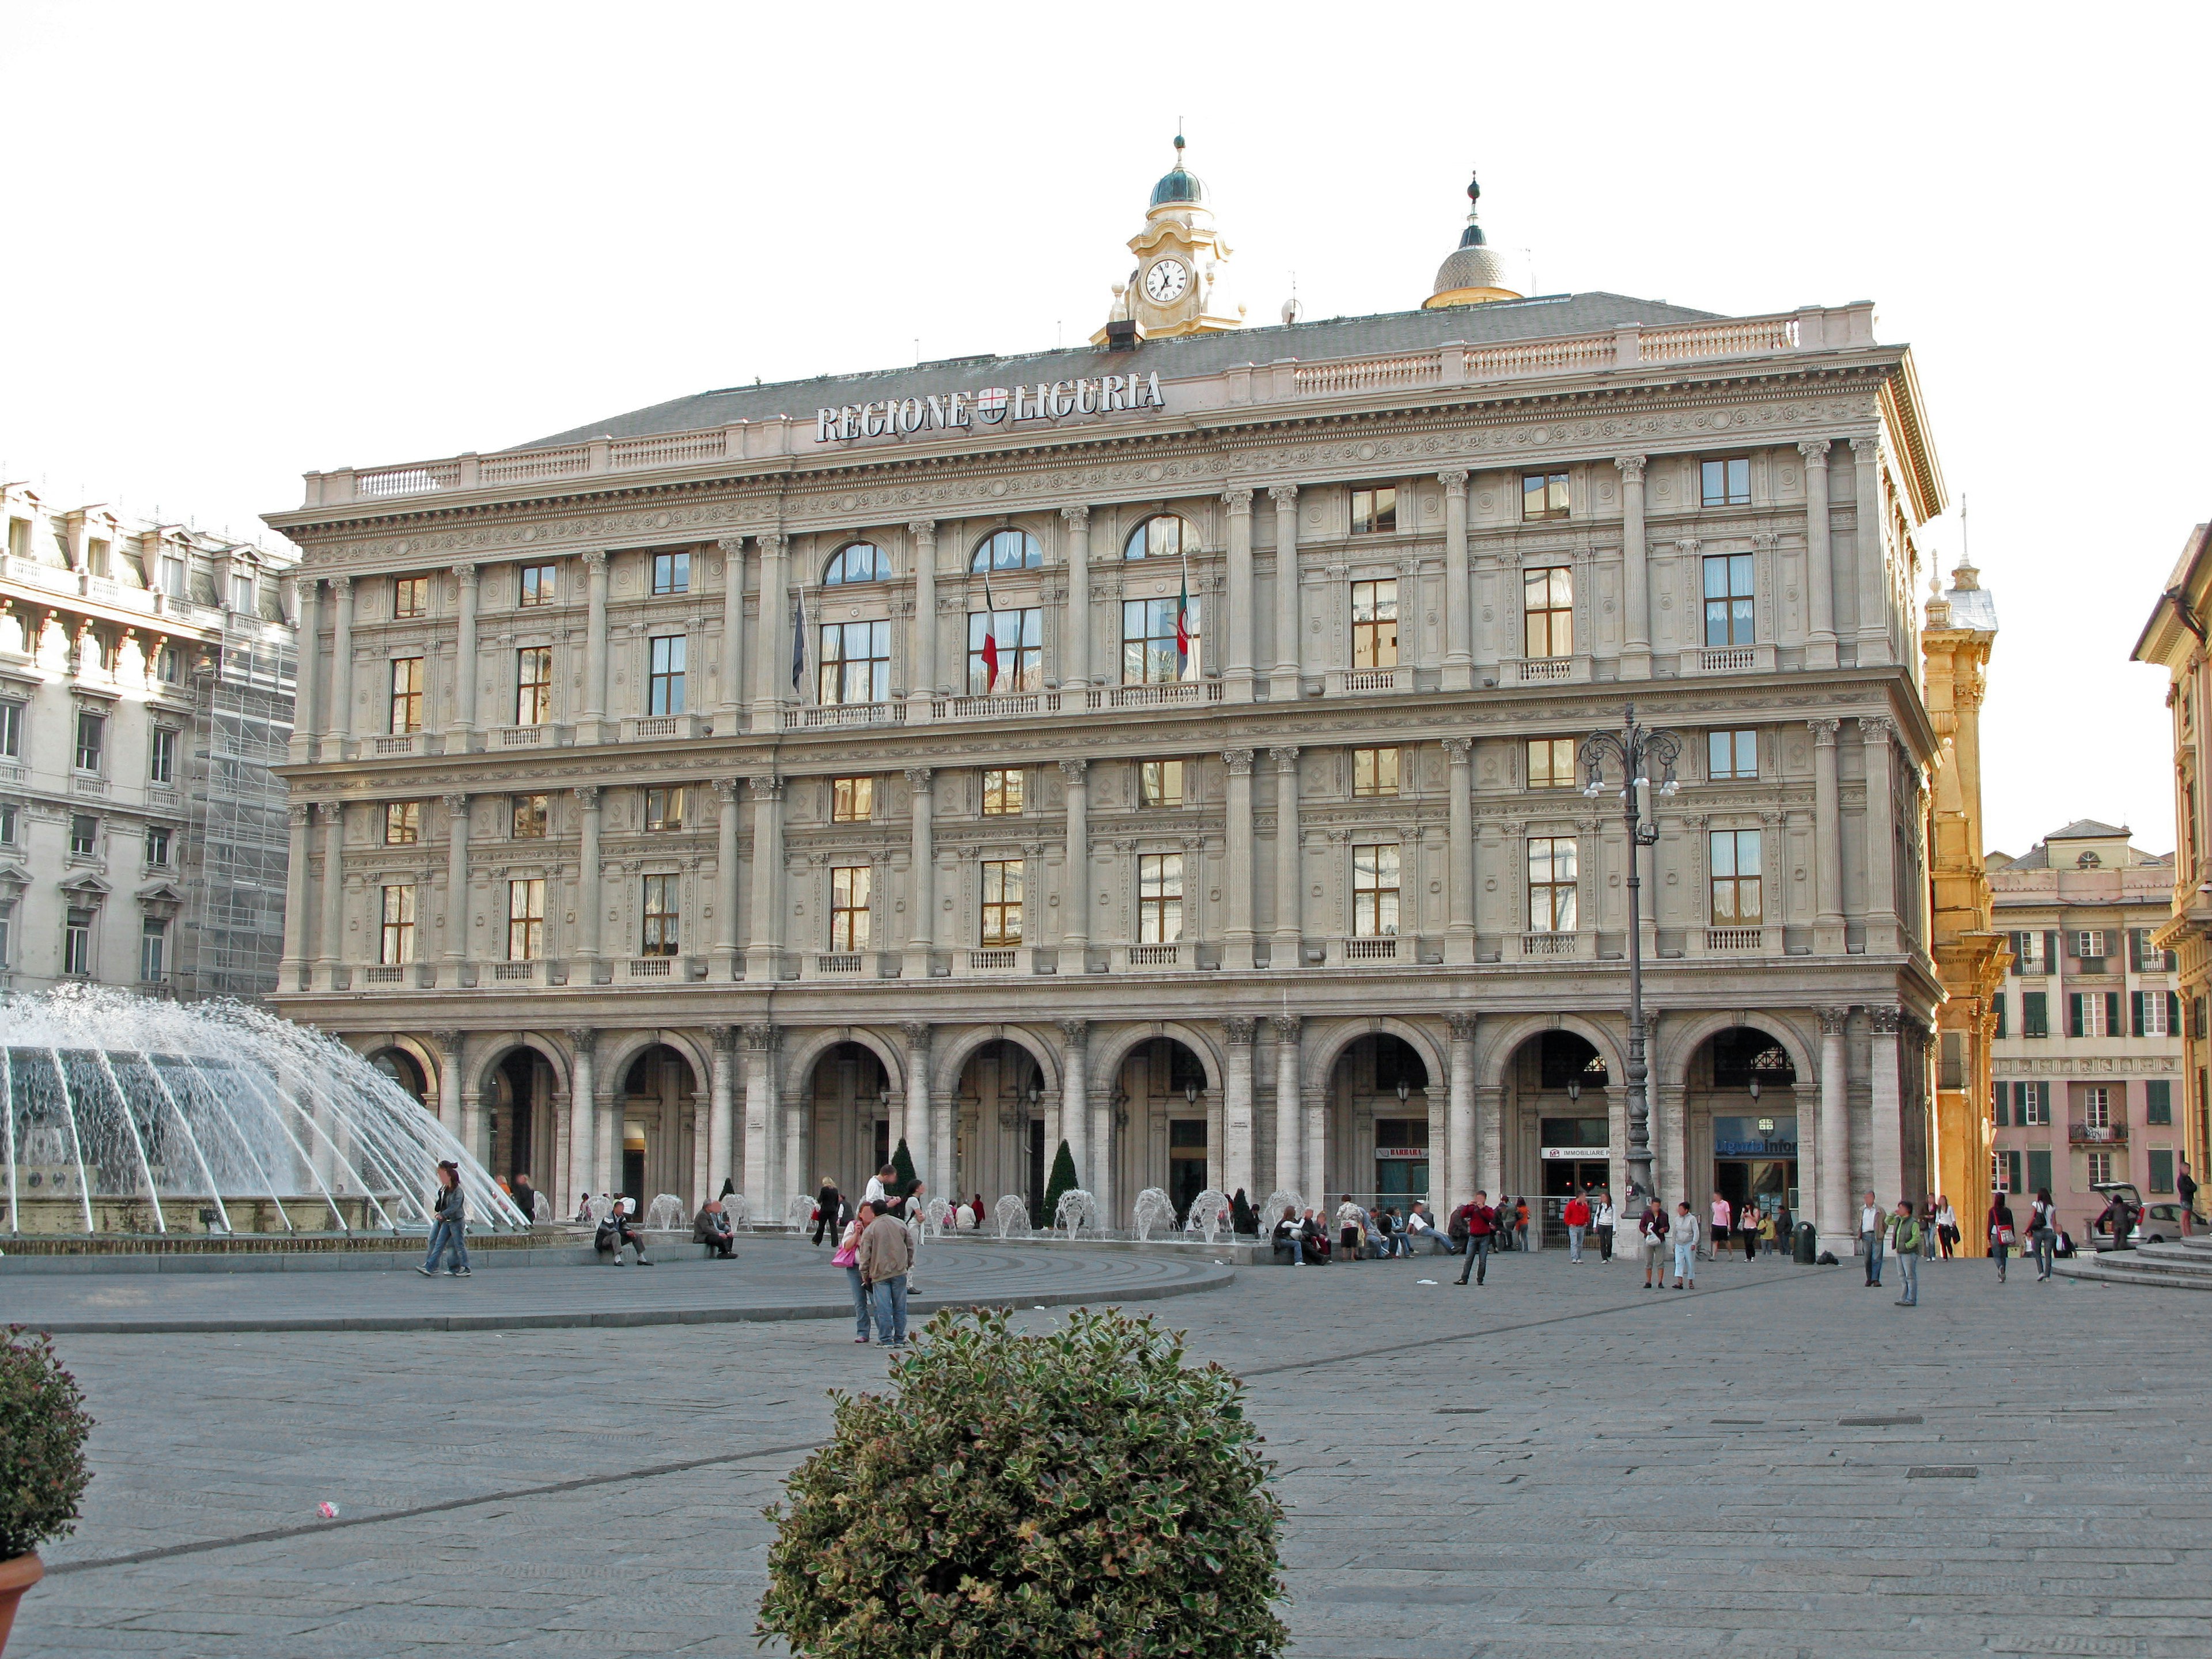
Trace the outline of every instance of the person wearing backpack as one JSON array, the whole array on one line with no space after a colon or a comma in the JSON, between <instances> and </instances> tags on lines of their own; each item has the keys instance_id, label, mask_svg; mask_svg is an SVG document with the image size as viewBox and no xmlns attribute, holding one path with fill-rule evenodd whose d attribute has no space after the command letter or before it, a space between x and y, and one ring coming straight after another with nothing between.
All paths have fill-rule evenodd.
<instances>
[{"instance_id":1,"label":"person wearing backpack","mask_svg":"<svg viewBox=\"0 0 2212 1659\"><path fill-rule=\"evenodd\" d=\"M1893 1304L1902 1307L1917 1307L1920 1249L1923 1241L1923 1230L1909 1199L1900 1199L1889 1223L1889 1250L1899 1264L1903 1294Z\"/></svg>"},{"instance_id":2,"label":"person wearing backpack","mask_svg":"<svg viewBox=\"0 0 2212 1659\"><path fill-rule=\"evenodd\" d=\"M1466 1260L1457 1285L1464 1287L1472 1271L1478 1288L1483 1284L1495 1235L1497 1213L1484 1202L1487 1194L1478 1189L1471 1201L1454 1211L1448 1224L1454 1238L1462 1240Z\"/></svg>"},{"instance_id":3,"label":"person wearing backpack","mask_svg":"<svg viewBox=\"0 0 2212 1659\"><path fill-rule=\"evenodd\" d=\"M2036 1260L2038 1282L2046 1282L2051 1278L2057 1227L2057 1213L2048 1188L2039 1188L2030 1207L2029 1236Z\"/></svg>"},{"instance_id":4,"label":"person wearing backpack","mask_svg":"<svg viewBox=\"0 0 2212 1659\"><path fill-rule=\"evenodd\" d=\"M2015 1241L2014 1218L2007 1201L2006 1194L2001 1189L1995 1195L1988 1222L1988 1231L1990 1250L1996 1261L2000 1283L2006 1282L2008 1259Z\"/></svg>"}]
</instances>

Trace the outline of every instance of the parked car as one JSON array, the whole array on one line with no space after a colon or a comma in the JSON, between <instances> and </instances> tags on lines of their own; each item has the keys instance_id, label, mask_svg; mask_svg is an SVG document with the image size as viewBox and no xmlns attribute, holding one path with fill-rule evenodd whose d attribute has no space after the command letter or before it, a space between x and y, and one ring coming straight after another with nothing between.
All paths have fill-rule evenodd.
<instances>
[{"instance_id":1,"label":"parked car","mask_svg":"<svg viewBox=\"0 0 2212 1659\"><path fill-rule=\"evenodd\" d=\"M2087 1243L2095 1252L2129 1248L2142 1241L2141 1223L2144 1208L2139 1190L2131 1182L2092 1183L2092 1189L2106 1200L2106 1209L2089 1221ZM2123 1206L2130 1220L2124 1242L2113 1237L2113 1216Z\"/></svg>"},{"instance_id":2,"label":"parked car","mask_svg":"<svg viewBox=\"0 0 2212 1659\"><path fill-rule=\"evenodd\" d=\"M2092 1189L2106 1196L2107 1209L2090 1223L2094 1249L2100 1251L2114 1249L2109 1218L2115 1198L2124 1201L2135 1219L2127 1236L2130 1245L2179 1240L2185 1236L2182 1228L2183 1205L2171 1200L2145 1205L2136 1185L2131 1182L2096 1183ZM2191 1229L2202 1230L2206 1227L2205 1218L2191 1212Z\"/></svg>"},{"instance_id":3,"label":"parked car","mask_svg":"<svg viewBox=\"0 0 2212 1659\"><path fill-rule=\"evenodd\" d=\"M2184 1237L2183 1225L2184 1206L2177 1202L2159 1202L2147 1206L2133 1233L2136 1243L2160 1243L2177 1240ZM2191 1213L2189 1224L2192 1231L2203 1231L2206 1227L2205 1218Z\"/></svg>"}]
</instances>

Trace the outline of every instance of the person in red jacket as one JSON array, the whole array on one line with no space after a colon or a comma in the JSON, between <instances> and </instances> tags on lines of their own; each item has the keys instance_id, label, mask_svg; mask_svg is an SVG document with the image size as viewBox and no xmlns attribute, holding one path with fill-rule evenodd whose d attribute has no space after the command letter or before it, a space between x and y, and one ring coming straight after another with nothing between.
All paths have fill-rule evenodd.
<instances>
[{"instance_id":1,"label":"person in red jacket","mask_svg":"<svg viewBox=\"0 0 2212 1659\"><path fill-rule=\"evenodd\" d=\"M1474 1272L1474 1282L1479 1287L1483 1284L1494 1238L1498 1213L1486 1204L1486 1193L1477 1191L1471 1202L1460 1207L1451 1218L1451 1230L1457 1233L1463 1224L1466 1234L1466 1261L1457 1284L1462 1287L1468 1283L1469 1271Z\"/></svg>"},{"instance_id":2,"label":"person in red jacket","mask_svg":"<svg viewBox=\"0 0 2212 1659\"><path fill-rule=\"evenodd\" d=\"M1583 1261L1582 1251L1584 1236L1591 1218L1590 1207L1585 1198L1578 1194L1569 1199L1564 1208L1563 1219L1568 1231L1571 1249L1570 1263L1578 1264Z\"/></svg>"}]
</instances>

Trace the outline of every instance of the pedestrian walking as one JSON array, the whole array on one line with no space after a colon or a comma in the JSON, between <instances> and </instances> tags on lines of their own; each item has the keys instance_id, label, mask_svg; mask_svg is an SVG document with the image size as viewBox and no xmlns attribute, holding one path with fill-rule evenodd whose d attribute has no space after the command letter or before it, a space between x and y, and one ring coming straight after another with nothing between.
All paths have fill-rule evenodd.
<instances>
[{"instance_id":1,"label":"pedestrian walking","mask_svg":"<svg viewBox=\"0 0 2212 1659\"><path fill-rule=\"evenodd\" d=\"M1613 1258L1613 1247L1617 1227L1617 1214L1608 1192L1601 1194L1594 1218L1594 1225L1598 1237L1601 1263L1609 1263Z\"/></svg>"},{"instance_id":2,"label":"pedestrian walking","mask_svg":"<svg viewBox=\"0 0 2212 1659\"><path fill-rule=\"evenodd\" d=\"M1647 1196L1645 1206L1638 1220L1638 1245L1646 1276L1644 1289L1664 1288L1665 1273L1661 1253L1666 1243L1669 1231L1669 1222L1656 1195Z\"/></svg>"},{"instance_id":3,"label":"pedestrian walking","mask_svg":"<svg viewBox=\"0 0 2212 1659\"><path fill-rule=\"evenodd\" d=\"M1686 1200L1678 1203L1678 1212L1671 1224L1669 1237L1674 1252L1674 1289L1694 1288L1694 1268L1698 1247L1698 1224Z\"/></svg>"},{"instance_id":4,"label":"pedestrian walking","mask_svg":"<svg viewBox=\"0 0 2212 1659\"><path fill-rule=\"evenodd\" d=\"M1865 1260L1865 1287L1879 1287L1881 1280L1884 1228L1884 1214L1877 1204L1875 1193L1869 1191L1865 1194L1861 1212L1859 1227L1862 1253Z\"/></svg>"},{"instance_id":5,"label":"pedestrian walking","mask_svg":"<svg viewBox=\"0 0 2212 1659\"><path fill-rule=\"evenodd\" d=\"M1710 1229L1710 1258L1717 1263L1723 1254L1729 1237L1732 1211L1728 1200L1717 1191L1712 1194L1709 1210Z\"/></svg>"},{"instance_id":6,"label":"pedestrian walking","mask_svg":"<svg viewBox=\"0 0 2212 1659\"><path fill-rule=\"evenodd\" d=\"M1738 1212L1736 1218L1737 1231L1742 1244L1745 1259L1747 1264L1756 1259L1759 1243L1761 1213L1756 1199L1747 1200Z\"/></svg>"},{"instance_id":7,"label":"pedestrian walking","mask_svg":"<svg viewBox=\"0 0 2212 1659\"><path fill-rule=\"evenodd\" d=\"M1903 1293L1894 1305L1908 1307L1917 1306L1918 1272L1925 1231L1909 1199L1900 1199L1889 1222L1888 1243L1890 1253L1897 1260Z\"/></svg>"},{"instance_id":8,"label":"pedestrian walking","mask_svg":"<svg viewBox=\"0 0 2212 1659\"><path fill-rule=\"evenodd\" d=\"M830 1261L846 1273L854 1306L856 1322L855 1343L864 1345L870 1340L870 1315L869 1297L859 1263L859 1248L861 1237L878 1212L874 1205L863 1202L842 1231Z\"/></svg>"},{"instance_id":9,"label":"pedestrian walking","mask_svg":"<svg viewBox=\"0 0 2212 1659\"><path fill-rule=\"evenodd\" d=\"M2015 1242L2015 1222L2004 1193L2001 1190L1994 1195L1988 1222L1988 1232L1990 1251L1996 1261L2000 1284L2006 1282L2008 1259Z\"/></svg>"},{"instance_id":10,"label":"pedestrian walking","mask_svg":"<svg viewBox=\"0 0 2212 1659\"><path fill-rule=\"evenodd\" d=\"M465 1240L465 1199L460 1185L458 1164L451 1161L441 1161L437 1167L438 1190L434 1202L433 1224L426 1261L416 1270L424 1277L434 1276L442 1259L451 1254L453 1264L446 1270L450 1277L471 1277Z\"/></svg>"},{"instance_id":11,"label":"pedestrian walking","mask_svg":"<svg viewBox=\"0 0 2212 1659\"><path fill-rule=\"evenodd\" d=\"M1530 1248L1529 1240L1530 1211L1526 1194L1514 1200L1514 1231L1516 1249L1525 1254Z\"/></svg>"},{"instance_id":12,"label":"pedestrian walking","mask_svg":"<svg viewBox=\"0 0 2212 1659\"><path fill-rule=\"evenodd\" d=\"M1925 1199L1917 1218L1920 1226L1919 1251L1923 1260L1933 1260L1937 1253L1938 1218L1942 1201L1938 1195L1929 1194Z\"/></svg>"},{"instance_id":13,"label":"pedestrian walking","mask_svg":"<svg viewBox=\"0 0 2212 1659\"><path fill-rule=\"evenodd\" d=\"M825 1233L834 1238L840 1235L843 1206L842 1195L833 1178L825 1174L822 1179L817 1198L813 1246L819 1249Z\"/></svg>"},{"instance_id":14,"label":"pedestrian walking","mask_svg":"<svg viewBox=\"0 0 2212 1659\"><path fill-rule=\"evenodd\" d=\"M914 1261L912 1236L900 1218L887 1212L878 1214L859 1237L857 1263L872 1300L878 1341L888 1347L902 1347L907 1343L907 1279Z\"/></svg>"},{"instance_id":15,"label":"pedestrian walking","mask_svg":"<svg viewBox=\"0 0 2212 1659\"><path fill-rule=\"evenodd\" d=\"M1562 1218L1568 1232L1571 1253L1570 1264L1581 1264L1583 1238L1592 1219L1591 1206L1583 1196L1577 1194L1568 1200L1564 1208Z\"/></svg>"},{"instance_id":16,"label":"pedestrian walking","mask_svg":"<svg viewBox=\"0 0 2212 1659\"><path fill-rule=\"evenodd\" d=\"M1772 1213L1762 1212L1759 1218L1757 1231L1761 1253L1771 1261L1778 1251L1778 1237L1777 1218Z\"/></svg>"},{"instance_id":17,"label":"pedestrian walking","mask_svg":"<svg viewBox=\"0 0 2212 1659\"><path fill-rule=\"evenodd\" d=\"M1962 1237L1954 1207L1948 1198L1939 1195L1936 1220L1941 1253L1944 1260L1954 1258Z\"/></svg>"},{"instance_id":18,"label":"pedestrian walking","mask_svg":"<svg viewBox=\"0 0 2212 1659\"><path fill-rule=\"evenodd\" d=\"M2057 1231L2057 1213L2048 1188L2039 1188L2030 1207L2029 1232L2037 1265L2037 1282L2046 1282L2051 1278Z\"/></svg>"},{"instance_id":19,"label":"pedestrian walking","mask_svg":"<svg viewBox=\"0 0 2212 1659\"><path fill-rule=\"evenodd\" d=\"M1474 1282L1479 1287L1483 1284L1496 1233L1497 1212L1486 1205L1486 1193L1478 1189L1471 1201L1455 1211L1447 1224L1454 1237L1465 1239L1465 1261L1457 1285L1466 1286L1470 1271L1474 1273Z\"/></svg>"},{"instance_id":20,"label":"pedestrian walking","mask_svg":"<svg viewBox=\"0 0 2212 1659\"><path fill-rule=\"evenodd\" d=\"M1347 1261L1356 1261L1361 1259L1365 1235L1364 1212L1347 1193L1336 1211L1334 1218L1339 1232L1339 1244L1342 1258Z\"/></svg>"}]
</instances>

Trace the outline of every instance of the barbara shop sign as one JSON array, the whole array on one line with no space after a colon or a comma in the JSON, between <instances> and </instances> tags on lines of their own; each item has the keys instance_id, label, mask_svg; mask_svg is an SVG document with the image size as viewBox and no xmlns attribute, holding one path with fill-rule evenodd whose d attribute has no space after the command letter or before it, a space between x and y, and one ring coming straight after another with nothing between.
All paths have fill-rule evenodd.
<instances>
[{"instance_id":1,"label":"barbara shop sign","mask_svg":"<svg viewBox=\"0 0 2212 1659\"><path fill-rule=\"evenodd\" d=\"M817 444L937 429L971 430L977 422L988 425L1087 416L1165 406L1158 372L1145 375L1108 375L1006 388L996 387L851 404L817 410Z\"/></svg>"}]
</instances>

